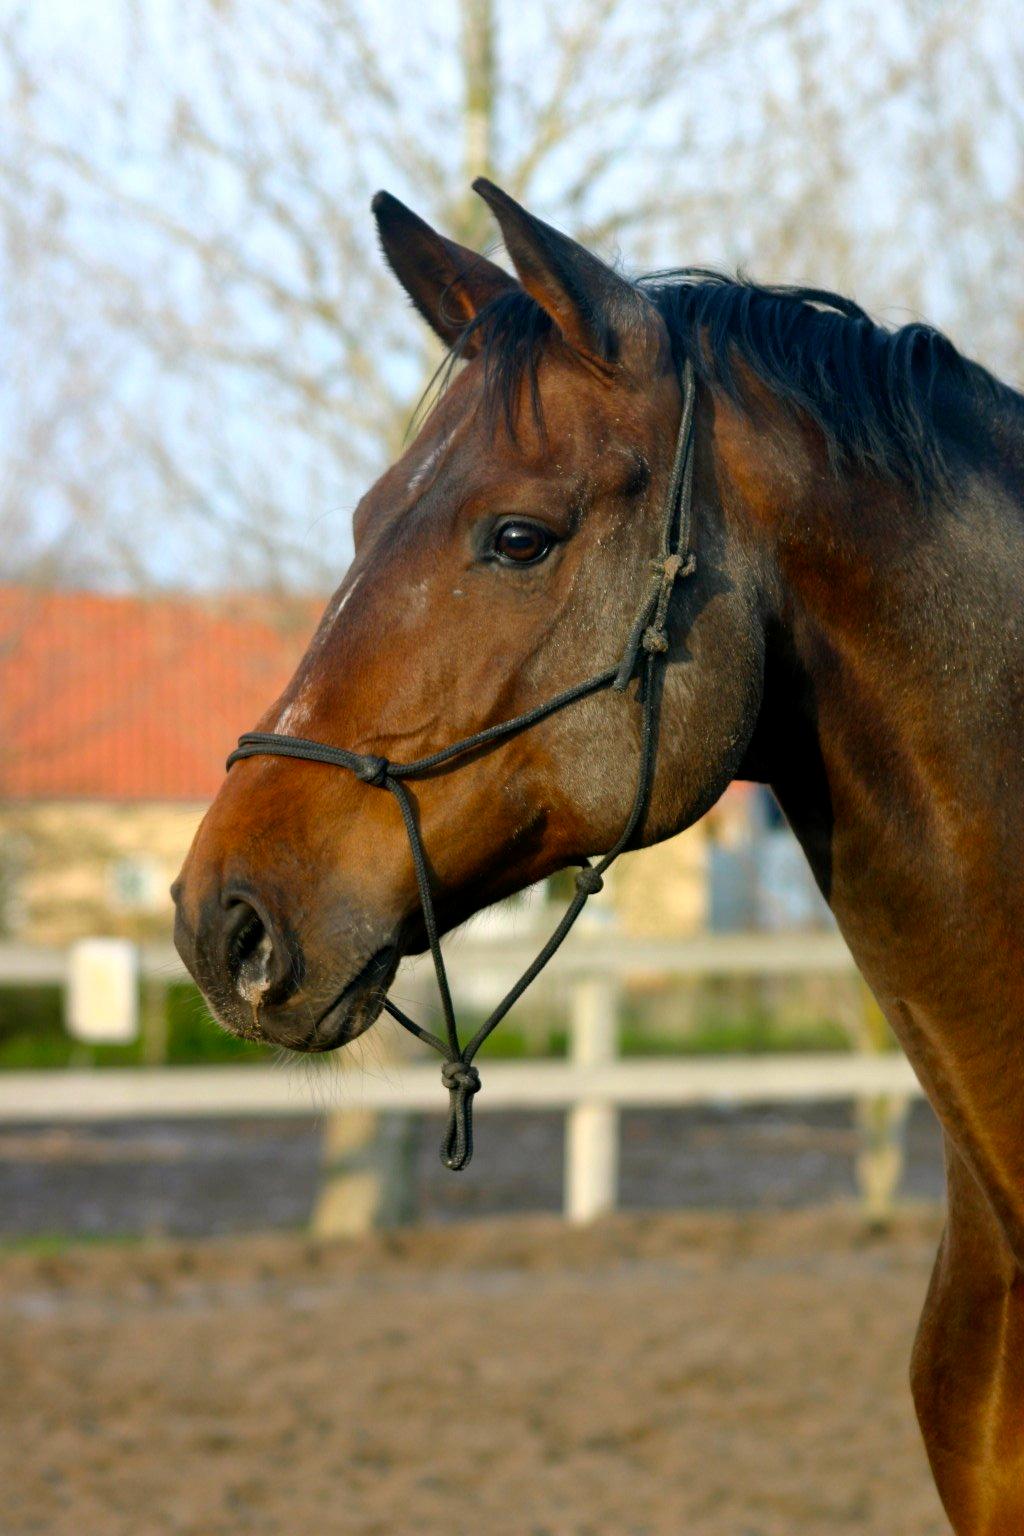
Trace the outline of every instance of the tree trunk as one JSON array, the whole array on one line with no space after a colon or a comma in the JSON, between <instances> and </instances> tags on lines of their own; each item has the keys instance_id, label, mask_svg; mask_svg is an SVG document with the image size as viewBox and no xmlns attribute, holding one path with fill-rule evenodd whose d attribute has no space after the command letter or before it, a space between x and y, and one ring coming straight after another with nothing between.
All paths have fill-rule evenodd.
<instances>
[{"instance_id":1,"label":"tree trunk","mask_svg":"<svg viewBox=\"0 0 1024 1536\"><path fill-rule=\"evenodd\" d=\"M457 238L472 247L485 243L489 229L487 208L470 190L470 185L477 176L492 176L494 161L494 110L497 93L494 0L461 0L465 114L464 129L464 174L466 186L457 211Z\"/></svg>"}]
</instances>

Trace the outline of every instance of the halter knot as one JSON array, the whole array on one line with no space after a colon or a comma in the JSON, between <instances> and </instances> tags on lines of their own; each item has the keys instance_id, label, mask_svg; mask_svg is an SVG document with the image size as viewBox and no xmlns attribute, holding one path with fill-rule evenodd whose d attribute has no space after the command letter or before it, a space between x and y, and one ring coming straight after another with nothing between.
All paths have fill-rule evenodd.
<instances>
[{"instance_id":1,"label":"halter knot","mask_svg":"<svg viewBox=\"0 0 1024 1536\"><path fill-rule=\"evenodd\" d=\"M590 866L586 866L578 871L575 876L575 883L577 891L588 896L597 894L603 889L604 881L598 870Z\"/></svg>"},{"instance_id":2,"label":"halter knot","mask_svg":"<svg viewBox=\"0 0 1024 1536\"><path fill-rule=\"evenodd\" d=\"M665 654L669 648L667 633L667 616L670 596L676 580L693 574L696 568L695 557L691 551L684 554L674 552L652 562L652 569L660 578L660 585L656 590L652 620L644 631L641 643L644 650L650 654Z\"/></svg>"},{"instance_id":3,"label":"halter knot","mask_svg":"<svg viewBox=\"0 0 1024 1536\"><path fill-rule=\"evenodd\" d=\"M448 1121L440 1151L441 1162L451 1171L461 1171L469 1164L473 1153L472 1101L475 1094L481 1087L480 1075L476 1068L461 1058L444 1060L442 1067L442 1083L448 1089L450 1097Z\"/></svg>"},{"instance_id":4,"label":"halter knot","mask_svg":"<svg viewBox=\"0 0 1024 1536\"><path fill-rule=\"evenodd\" d=\"M677 552L673 552L663 557L651 561L652 572L661 577L663 583L669 586L674 582L681 572L683 564L683 557Z\"/></svg>"},{"instance_id":5,"label":"halter knot","mask_svg":"<svg viewBox=\"0 0 1024 1536\"><path fill-rule=\"evenodd\" d=\"M389 767L388 759L376 755L368 754L363 756L361 760L352 770L357 778L361 781L377 787L384 787Z\"/></svg>"},{"instance_id":6,"label":"halter knot","mask_svg":"<svg viewBox=\"0 0 1024 1536\"><path fill-rule=\"evenodd\" d=\"M458 1058L445 1061L442 1066L442 1083L451 1092L458 1092L470 1095L475 1094L481 1088L481 1079L476 1067Z\"/></svg>"}]
</instances>

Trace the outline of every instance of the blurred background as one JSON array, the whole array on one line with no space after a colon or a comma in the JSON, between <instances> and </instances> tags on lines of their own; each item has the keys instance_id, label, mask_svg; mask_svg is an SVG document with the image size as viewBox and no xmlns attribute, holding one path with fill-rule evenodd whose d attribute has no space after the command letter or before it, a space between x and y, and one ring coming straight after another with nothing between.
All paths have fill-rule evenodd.
<instances>
[{"instance_id":1,"label":"blurred background","mask_svg":"<svg viewBox=\"0 0 1024 1536\"><path fill-rule=\"evenodd\" d=\"M942 1193L941 1153L931 1116L836 933L771 796L737 784L701 824L657 849L629 856L560 962L490 1043L472 1170L457 1180L435 1158L442 1093L386 1022L338 1061L286 1063L213 1026L170 949L167 888L221 777L224 754L287 681L350 555L350 512L359 494L399 451L439 356L376 252L368 199L380 185L456 239L492 251L485 207L467 189L483 173L632 273L693 263L853 295L886 324L924 317L1014 383L1024 326L1024 41L1010 0L69 0L0 5L0 1249L11 1312L44 1332L14 1347L38 1429L72 1399L98 1431L109 1468L83 1482L81 1442L35 1465L6 1530L130 1529L142 1488L156 1531L291 1530L344 1489L334 1529L453 1529L448 1497L390 1446L365 1445L345 1473L320 1453L338 1428L326 1406L319 1431L297 1406L277 1428L298 1438L317 1474L270 1488L258 1475L264 1452L220 1424L254 1402L246 1329L219 1404L188 1374L179 1400L156 1387L205 1344L190 1334L169 1358L157 1348L159 1309L146 1315L150 1375L138 1386L165 1438L171 1425L208 1468L190 1494L144 1459L138 1402L122 1411L94 1373L74 1322L101 1301L119 1374L142 1290L165 1287L175 1328L201 1292L221 1327L242 1288L253 1329L342 1293L358 1314L362 1265L421 1295L424 1274L451 1254L452 1283L488 1318L489 1254L537 1329L579 1289L620 1341L623 1375L645 1360L636 1392L650 1399L652 1362L689 1315L703 1338L734 1284L741 1335L718 1339L732 1419L713 1422L720 1456L747 1466L746 1492L709 1476L708 1413L699 1358L677 1366L680 1440L653 1424L632 1440L628 1391L571 1443L550 1422L486 1448L515 1490L529 1477L528 1518L494 1504L487 1529L540 1533L892 1529L887 1478L902 1488L901 1531L944 1532L915 1441L901 1373ZM565 897L558 881L485 914L451 945L456 990L466 1018L482 1017ZM848 1274L871 1378L833 1423L823 1409L837 1357L807 1375L803 1320ZM633 1340L616 1300L622 1265L674 1267L664 1334ZM761 1415L768 1367L798 1445L786 1488L751 1426ZM394 1381L405 1336L376 1332L370 1308L350 1380ZM69 1371L56 1408L38 1362L63 1342ZM567 1298L523 1278L546 1256L569 1276ZM494 1336L520 1427L534 1401ZM602 1523L624 1478L641 1487L639 1513ZM603 1401L582 1333L570 1359L594 1404ZM403 999L433 1007L424 967L403 972ZM360 1403L372 1418L413 1415L399 1397ZM843 1469L820 1478L827 1447L843 1444ZM444 1398L427 1346L415 1369Z\"/></svg>"}]
</instances>

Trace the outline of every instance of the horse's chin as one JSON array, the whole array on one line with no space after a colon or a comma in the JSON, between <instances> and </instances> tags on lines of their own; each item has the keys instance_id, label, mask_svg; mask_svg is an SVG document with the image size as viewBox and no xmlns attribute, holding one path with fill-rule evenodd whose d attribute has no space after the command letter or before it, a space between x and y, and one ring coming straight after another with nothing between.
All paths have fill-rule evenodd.
<instances>
[{"instance_id":1,"label":"horse's chin","mask_svg":"<svg viewBox=\"0 0 1024 1536\"><path fill-rule=\"evenodd\" d=\"M400 953L396 945L387 945L375 952L357 974L341 990L302 1040L285 1042L291 1049L306 1053L320 1053L336 1049L352 1041L369 1029L379 1016L398 967Z\"/></svg>"}]
</instances>

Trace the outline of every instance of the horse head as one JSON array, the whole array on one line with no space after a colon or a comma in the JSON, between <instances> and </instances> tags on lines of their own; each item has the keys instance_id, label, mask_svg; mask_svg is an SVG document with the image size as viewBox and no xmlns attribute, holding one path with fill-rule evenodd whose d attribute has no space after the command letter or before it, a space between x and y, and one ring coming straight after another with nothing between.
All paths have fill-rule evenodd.
<instances>
[{"instance_id":1,"label":"horse head","mask_svg":"<svg viewBox=\"0 0 1024 1536\"><path fill-rule=\"evenodd\" d=\"M373 201L384 254L415 306L452 351L449 381L408 450L363 497L354 516L354 558L293 678L257 728L387 759L415 759L523 712L619 660L658 545L658 520L669 486L681 410L680 359L659 309L641 289L486 181L476 185L496 216L517 276L441 236L386 193ZM176 887L178 947L220 1019L231 1029L309 1052L352 1040L376 1019L400 957L426 947L423 912L400 806L353 775L314 762L258 755L235 763L200 827ZM458 772L418 777L413 807L440 931L452 929L480 908L612 846L631 810L639 745L639 713L621 693L601 692L460 762ZM658 751L639 841L650 843L674 834L708 809L734 774L753 730L760 697L764 642L755 559L729 521L716 487L706 410L699 403L693 430L696 575L673 593L666 629L670 639L658 710Z\"/></svg>"}]
</instances>

